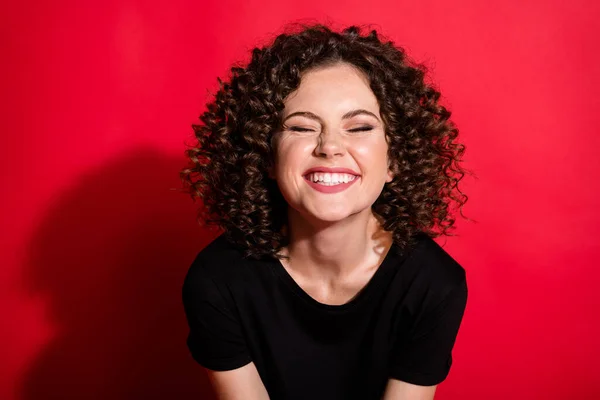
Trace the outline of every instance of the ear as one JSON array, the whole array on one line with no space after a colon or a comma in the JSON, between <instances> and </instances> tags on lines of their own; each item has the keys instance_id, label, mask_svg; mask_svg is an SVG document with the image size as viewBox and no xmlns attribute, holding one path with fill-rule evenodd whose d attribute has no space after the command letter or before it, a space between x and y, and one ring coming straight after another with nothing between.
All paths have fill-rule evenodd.
<instances>
[{"instance_id":1,"label":"ear","mask_svg":"<svg viewBox=\"0 0 600 400\"><path fill-rule=\"evenodd\" d=\"M391 169L388 169L386 177L386 183L390 183L394 178L395 176Z\"/></svg>"},{"instance_id":2,"label":"ear","mask_svg":"<svg viewBox=\"0 0 600 400\"><path fill-rule=\"evenodd\" d=\"M394 179L395 175L393 171L394 166L393 168L391 161L388 158L388 168L386 176L386 183L389 183Z\"/></svg>"}]
</instances>

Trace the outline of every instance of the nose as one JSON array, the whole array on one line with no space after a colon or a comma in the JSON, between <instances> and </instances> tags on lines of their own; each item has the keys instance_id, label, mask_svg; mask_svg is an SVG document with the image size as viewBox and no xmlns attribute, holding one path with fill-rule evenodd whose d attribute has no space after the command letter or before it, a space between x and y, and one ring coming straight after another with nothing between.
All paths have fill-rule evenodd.
<instances>
[{"instance_id":1,"label":"nose","mask_svg":"<svg viewBox=\"0 0 600 400\"><path fill-rule=\"evenodd\" d=\"M343 139L339 133L335 132L329 132L323 131L318 138L318 143L315 149L316 156L324 157L332 157L338 155L343 156L345 153L345 147L343 141Z\"/></svg>"}]
</instances>

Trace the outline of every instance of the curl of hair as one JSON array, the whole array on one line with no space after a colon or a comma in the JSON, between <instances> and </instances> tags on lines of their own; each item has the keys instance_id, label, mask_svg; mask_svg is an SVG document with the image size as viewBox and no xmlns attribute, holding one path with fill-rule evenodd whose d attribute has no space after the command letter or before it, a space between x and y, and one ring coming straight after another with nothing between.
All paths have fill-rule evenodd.
<instances>
[{"instance_id":1,"label":"curl of hair","mask_svg":"<svg viewBox=\"0 0 600 400\"><path fill-rule=\"evenodd\" d=\"M410 60L403 49L379 37L375 29L362 36L360 27L354 25L337 32L322 24L300 25L300 31L279 34L270 46L253 49L251 59L245 67L233 65L229 81L218 79L219 89L200 118L203 124L192 125L196 142L184 151L190 163L179 173L183 184L194 200L199 198L203 203L198 212L198 221L205 225L215 225L222 229L229 241L238 245L245 257L256 258L269 257L282 258L277 253L290 242L287 233L287 204L273 179L268 177L268 168L273 165L272 135L281 128L281 113L284 108L284 99L299 87L302 75L313 68L345 63L351 64L365 74L379 103L389 148L388 152L395 178L385 186L372 208L381 218L385 230L393 232L394 240L402 250L412 245L417 234L424 233L432 237L451 234L455 221L450 208L454 204L461 208L468 199L457 186L467 171L460 165L465 146L457 143L458 129L450 120L451 112L438 103L441 93L425 81L427 68Z\"/></svg>"}]
</instances>

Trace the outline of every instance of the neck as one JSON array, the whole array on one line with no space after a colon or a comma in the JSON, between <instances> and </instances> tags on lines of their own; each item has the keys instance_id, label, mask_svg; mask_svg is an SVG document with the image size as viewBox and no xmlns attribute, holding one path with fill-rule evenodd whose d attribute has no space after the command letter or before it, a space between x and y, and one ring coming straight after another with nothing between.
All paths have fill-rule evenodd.
<instances>
[{"instance_id":1,"label":"neck","mask_svg":"<svg viewBox=\"0 0 600 400\"><path fill-rule=\"evenodd\" d=\"M379 219L370 208L339 221L332 223L323 223L323 221L309 221L295 211L292 207L288 211L288 232L290 239L290 244L282 253L289 256L289 266L310 278L335 279L348 276L360 269L376 267L380 264L392 243L391 232L384 231Z\"/></svg>"}]
</instances>

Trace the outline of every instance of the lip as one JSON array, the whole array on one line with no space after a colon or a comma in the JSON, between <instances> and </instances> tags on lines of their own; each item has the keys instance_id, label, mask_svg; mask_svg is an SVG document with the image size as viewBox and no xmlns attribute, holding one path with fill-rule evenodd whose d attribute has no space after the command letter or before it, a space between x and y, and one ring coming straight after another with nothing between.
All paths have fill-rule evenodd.
<instances>
[{"instance_id":1,"label":"lip","mask_svg":"<svg viewBox=\"0 0 600 400\"><path fill-rule=\"evenodd\" d=\"M307 183L311 187L316 190L323 193L336 193L341 192L349 188L349 187L360 179L359 175L353 180L346 183L340 183L336 185L328 186L322 185L309 180L308 180L305 175L304 179Z\"/></svg>"}]
</instances>

